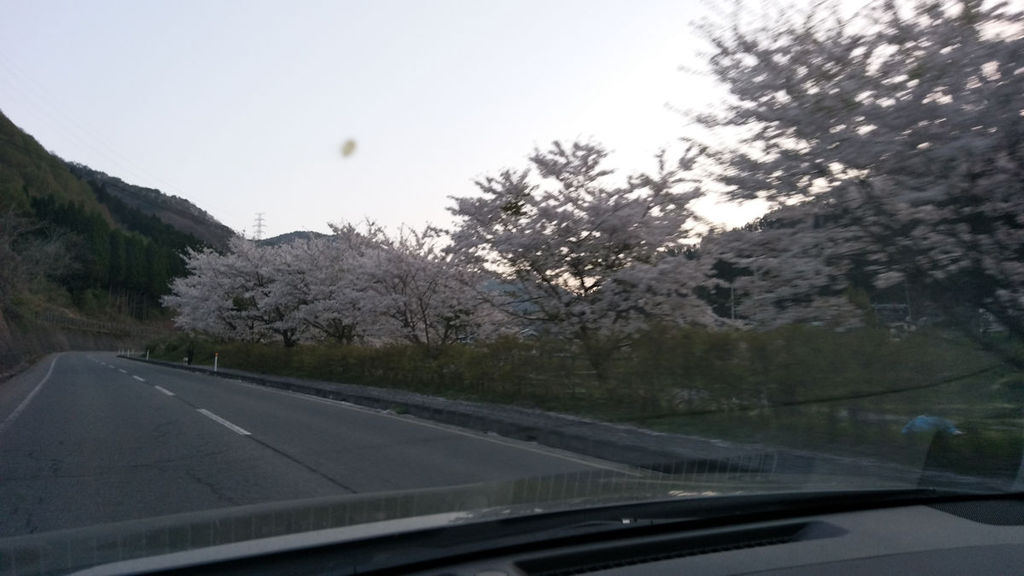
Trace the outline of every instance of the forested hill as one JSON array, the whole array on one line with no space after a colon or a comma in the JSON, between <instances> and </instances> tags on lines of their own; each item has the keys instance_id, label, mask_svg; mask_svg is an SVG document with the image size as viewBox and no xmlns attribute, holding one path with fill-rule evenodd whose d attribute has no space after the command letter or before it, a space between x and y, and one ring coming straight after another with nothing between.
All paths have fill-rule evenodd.
<instances>
[{"instance_id":1,"label":"forested hill","mask_svg":"<svg viewBox=\"0 0 1024 576\"><path fill-rule=\"evenodd\" d=\"M183 198L165 194L155 189L129 184L120 179L75 162L68 162L67 165L72 173L92 186L101 202L110 206L115 203L119 206L125 206L143 214L152 216L184 233L190 234L206 244L219 250L225 249L234 232L228 227L218 221L205 211ZM134 217L129 215L123 208L119 208L119 213L114 216L123 222Z\"/></svg>"},{"instance_id":2,"label":"forested hill","mask_svg":"<svg viewBox=\"0 0 1024 576\"><path fill-rule=\"evenodd\" d=\"M169 280L184 273L183 254L187 248L223 247L231 231L207 214L181 198L169 198L154 190L139 188L80 165L72 165L48 152L33 138L0 113L0 271L0 320L56 307L69 315L110 319L131 317L143 321L165 317L158 300L168 292Z\"/></svg>"},{"instance_id":3,"label":"forested hill","mask_svg":"<svg viewBox=\"0 0 1024 576\"><path fill-rule=\"evenodd\" d=\"M260 244L267 246L278 246L288 244L292 242L303 240L314 240L326 238L328 235L313 231L295 231L260 240Z\"/></svg>"},{"instance_id":4,"label":"forested hill","mask_svg":"<svg viewBox=\"0 0 1024 576\"><path fill-rule=\"evenodd\" d=\"M34 138L23 131L0 112L0 204L5 211L12 210L21 215L31 213L31 199L38 197L52 197L57 204L77 204L82 211L96 215L109 224L114 223L107 209L100 204L88 185L77 178L66 168L63 161L45 150Z\"/></svg>"}]
</instances>

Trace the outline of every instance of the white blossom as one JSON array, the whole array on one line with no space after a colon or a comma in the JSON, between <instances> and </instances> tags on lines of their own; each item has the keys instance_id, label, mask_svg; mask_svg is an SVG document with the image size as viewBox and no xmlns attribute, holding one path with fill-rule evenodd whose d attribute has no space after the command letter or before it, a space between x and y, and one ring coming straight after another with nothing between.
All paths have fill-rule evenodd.
<instances>
[{"instance_id":1,"label":"white blossom","mask_svg":"<svg viewBox=\"0 0 1024 576\"><path fill-rule=\"evenodd\" d=\"M456 198L452 211L459 223L452 235L451 251L480 271L502 276L501 288L484 294L497 307L539 329L581 338L627 332L662 315L681 320L678 312L704 306L691 292L702 278L679 273L689 268L662 266L662 262L685 251L696 219L689 204L702 193L698 185L686 176L699 153L695 148L673 165L660 153L657 175L638 174L614 184L612 171L603 167L608 153L599 145L577 142L568 147L556 142L547 152L536 151L530 159L532 170L508 171L477 181L481 196ZM679 305L669 315L668 299Z\"/></svg>"},{"instance_id":2,"label":"white blossom","mask_svg":"<svg viewBox=\"0 0 1024 576\"><path fill-rule=\"evenodd\" d=\"M818 219L780 228L791 239L777 243L770 229L748 233L744 241L766 246L759 267L778 276L778 281L757 288L761 296L779 303L792 293L835 292L841 282L872 289L892 288L900 281L917 294L926 294L951 315L983 307L1017 332L1024 326L1024 278L1017 263L1024 259L1024 138L1024 13L1008 4L964 0L940 2L924 1L906 5L885 1L876 3L846 22L837 16L837 6L822 5L796 17L780 17L760 24L733 23L704 25L712 43L711 72L730 89L732 99L723 111L703 114L697 120L714 129L746 128L746 136L734 145L709 152L719 167L713 176L730 187L733 198L765 198L780 206L778 217ZM745 281L765 284L765 276ZM738 256L752 261L755 253Z\"/></svg>"}]
</instances>

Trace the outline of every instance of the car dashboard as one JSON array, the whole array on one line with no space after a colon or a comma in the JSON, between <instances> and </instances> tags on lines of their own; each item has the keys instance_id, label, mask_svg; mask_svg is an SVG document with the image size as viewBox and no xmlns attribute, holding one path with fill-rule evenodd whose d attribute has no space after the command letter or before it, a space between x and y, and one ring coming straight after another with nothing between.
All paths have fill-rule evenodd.
<instances>
[{"instance_id":1,"label":"car dashboard","mask_svg":"<svg viewBox=\"0 0 1024 576\"><path fill-rule=\"evenodd\" d=\"M1024 502L985 501L911 506L842 513L639 539L614 543L581 544L570 549L504 556L418 572L423 575L472 576L520 575L525 576L561 576L584 574L595 576L650 576L688 574L714 575L759 574L774 576L900 574L1018 574L1024 564Z\"/></svg>"},{"instance_id":2,"label":"car dashboard","mask_svg":"<svg viewBox=\"0 0 1024 576\"><path fill-rule=\"evenodd\" d=\"M910 500L848 501L838 495L830 505L826 495L812 504L790 505L783 496L773 505L732 502L712 515L667 518L616 516L575 512L570 526L552 530L539 527L530 534L511 534L535 519L503 519L385 534L338 542L313 533L264 540L98 566L79 573L84 575L141 574L410 574L426 576L626 576L682 574L799 576L826 573L831 576L881 574L1016 574L1024 564L1024 502L1019 495L946 497ZM492 538L485 535L496 527L506 531Z\"/></svg>"}]
</instances>

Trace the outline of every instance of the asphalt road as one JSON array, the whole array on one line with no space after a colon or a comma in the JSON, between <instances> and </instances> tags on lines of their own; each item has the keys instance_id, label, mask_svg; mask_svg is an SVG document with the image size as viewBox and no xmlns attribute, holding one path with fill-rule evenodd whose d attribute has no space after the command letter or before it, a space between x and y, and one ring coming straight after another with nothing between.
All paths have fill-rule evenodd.
<instances>
[{"instance_id":1,"label":"asphalt road","mask_svg":"<svg viewBox=\"0 0 1024 576\"><path fill-rule=\"evenodd\" d=\"M111 353L72 353L53 355L0 386L0 537L247 504L344 494L410 489L531 477L602 468L601 462L532 445L345 404L117 358Z\"/></svg>"}]
</instances>

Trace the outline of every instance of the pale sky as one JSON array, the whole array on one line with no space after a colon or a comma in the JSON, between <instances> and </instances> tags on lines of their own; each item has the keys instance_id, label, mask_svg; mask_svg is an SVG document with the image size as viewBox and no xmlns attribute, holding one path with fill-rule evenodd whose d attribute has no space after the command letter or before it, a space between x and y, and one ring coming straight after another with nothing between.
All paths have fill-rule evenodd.
<instances>
[{"instance_id":1,"label":"pale sky","mask_svg":"<svg viewBox=\"0 0 1024 576\"><path fill-rule=\"evenodd\" d=\"M706 107L721 98L722 91L700 76L679 71L679 66L699 66L702 43L689 24L704 14L703 2L672 0L259 1L251 0L100 1L0 0L0 109L50 151L131 182L187 198L230 227L251 234L256 213L265 213L265 237L295 230L327 230L327 223L371 218L387 226L451 223L448 197L476 194L473 179L508 167L523 168L531 151L555 140L592 139L612 149L610 166L622 174L651 167L658 148L675 145L687 129L686 120L668 108ZM716 208L707 215L736 225L749 217ZM346 158L339 150L350 137L358 143L354 154Z\"/></svg>"}]
</instances>

